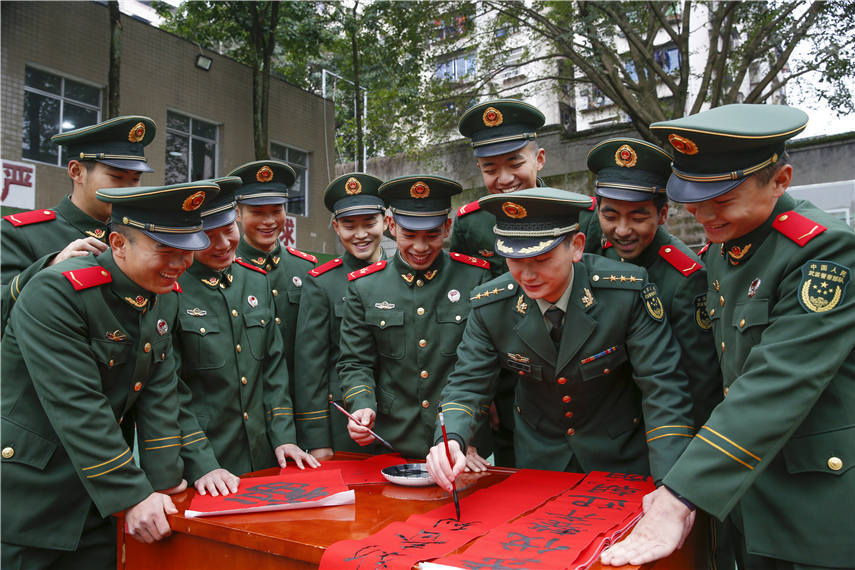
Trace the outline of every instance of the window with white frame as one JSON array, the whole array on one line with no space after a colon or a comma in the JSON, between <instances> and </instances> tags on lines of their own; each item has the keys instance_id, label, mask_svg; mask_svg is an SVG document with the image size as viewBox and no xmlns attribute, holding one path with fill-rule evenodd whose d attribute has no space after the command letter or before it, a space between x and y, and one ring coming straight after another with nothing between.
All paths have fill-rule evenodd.
<instances>
[{"instance_id":1,"label":"window with white frame","mask_svg":"<svg viewBox=\"0 0 855 570\"><path fill-rule=\"evenodd\" d=\"M216 177L217 149L218 128L216 124L172 111L167 111L166 140L166 158L165 183L170 184L207 179Z\"/></svg>"},{"instance_id":2,"label":"window with white frame","mask_svg":"<svg viewBox=\"0 0 855 570\"><path fill-rule=\"evenodd\" d=\"M67 151L51 142L51 137L59 133L98 123L101 119L101 88L87 84L36 68L27 66L25 70L24 107L22 129L22 157L32 160L62 166L67 160Z\"/></svg>"},{"instance_id":3,"label":"window with white frame","mask_svg":"<svg viewBox=\"0 0 855 570\"><path fill-rule=\"evenodd\" d=\"M288 191L287 214L309 216L307 196L309 179L308 178L309 156L308 152L281 144L271 142L270 147L271 157L289 164L296 171L296 180Z\"/></svg>"},{"instance_id":4,"label":"window with white frame","mask_svg":"<svg viewBox=\"0 0 855 570\"><path fill-rule=\"evenodd\" d=\"M465 52L440 59L436 62L435 71L435 78L440 80L449 81L456 81L460 82L472 77L476 71L476 56L474 52Z\"/></svg>"}]
</instances>

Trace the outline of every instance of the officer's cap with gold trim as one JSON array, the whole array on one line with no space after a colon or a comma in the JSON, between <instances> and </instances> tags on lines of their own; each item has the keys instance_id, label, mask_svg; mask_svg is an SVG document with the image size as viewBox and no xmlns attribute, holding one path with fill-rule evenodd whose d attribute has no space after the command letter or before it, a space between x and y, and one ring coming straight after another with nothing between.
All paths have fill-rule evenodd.
<instances>
[{"instance_id":1,"label":"officer's cap with gold trim","mask_svg":"<svg viewBox=\"0 0 855 570\"><path fill-rule=\"evenodd\" d=\"M545 124L545 116L536 107L515 99L496 99L480 103L466 110L460 118L458 128L462 135L471 139L474 155L480 158L501 155L518 150L536 138L536 130Z\"/></svg>"},{"instance_id":2,"label":"officer's cap with gold trim","mask_svg":"<svg viewBox=\"0 0 855 570\"><path fill-rule=\"evenodd\" d=\"M650 129L669 143L674 148L673 171L667 185L667 194L673 201L686 203L704 201L721 195L734 188L752 174L778 161L784 152L786 141L803 131L808 121L807 114L796 108L780 105L752 104L734 104L719 107L678 119L650 124Z\"/></svg>"},{"instance_id":3,"label":"officer's cap with gold trim","mask_svg":"<svg viewBox=\"0 0 855 570\"><path fill-rule=\"evenodd\" d=\"M143 116L120 116L95 124L57 134L50 138L55 144L67 147L69 160L94 160L119 169L143 172L153 172L152 168L148 165L144 153L144 147L152 141L156 133L156 125L151 118Z\"/></svg>"},{"instance_id":4,"label":"officer's cap with gold trim","mask_svg":"<svg viewBox=\"0 0 855 570\"><path fill-rule=\"evenodd\" d=\"M219 187L219 192L213 197L206 201L201 210L201 218L204 231L208 231L228 225L235 221L236 217L236 205L235 192L242 184L241 178L236 176L226 176L208 180Z\"/></svg>"},{"instance_id":5,"label":"officer's cap with gold trim","mask_svg":"<svg viewBox=\"0 0 855 570\"><path fill-rule=\"evenodd\" d=\"M360 215L366 215L382 213L386 208L383 199L379 196L378 191L383 182L380 178L364 173L354 172L342 175L330 182L324 192L324 203L327 209L334 214L335 218Z\"/></svg>"},{"instance_id":6,"label":"officer's cap with gold trim","mask_svg":"<svg viewBox=\"0 0 855 570\"><path fill-rule=\"evenodd\" d=\"M451 207L451 196L462 193L462 186L456 181L436 175L419 175L401 176L390 180L380 186L379 195L390 207L395 223L408 230L414 231L435 229L446 221Z\"/></svg>"},{"instance_id":7,"label":"officer's cap with gold trim","mask_svg":"<svg viewBox=\"0 0 855 570\"><path fill-rule=\"evenodd\" d=\"M590 150L587 156L587 168L597 175L594 191L598 196L623 201L638 202L651 200L656 196L665 194L667 180L671 173L671 158L662 148L642 140L631 138L610 138L599 143Z\"/></svg>"},{"instance_id":8,"label":"officer's cap with gold trim","mask_svg":"<svg viewBox=\"0 0 855 570\"><path fill-rule=\"evenodd\" d=\"M296 181L296 173L293 168L284 162L273 160L261 160L244 164L231 171L227 176L239 176L242 180L243 184L235 193L236 200L241 204L252 205L286 204L288 196L288 188Z\"/></svg>"},{"instance_id":9,"label":"officer's cap with gold trim","mask_svg":"<svg viewBox=\"0 0 855 570\"><path fill-rule=\"evenodd\" d=\"M509 194L493 194L482 197L479 201L480 207L496 216L496 224L493 229L496 236L495 249L500 255L509 258L523 258L532 257L546 253L554 248L568 235L579 230L578 216L580 212L591 208L593 202L592 197L558 189L546 187L540 187L520 191Z\"/></svg>"},{"instance_id":10,"label":"officer's cap with gold trim","mask_svg":"<svg viewBox=\"0 0 855 570\"><path fill-rule=\"evenodd\" d=\"M185 250L202 250L207 248L210 242L203 230L201 214L204 205L219 192L219 187L211 181L200 181L165 186L98 189L96 193L97 198L102 201L112 203L111 223L134 227L161 244Z\"/></svg>"}]
</instances>

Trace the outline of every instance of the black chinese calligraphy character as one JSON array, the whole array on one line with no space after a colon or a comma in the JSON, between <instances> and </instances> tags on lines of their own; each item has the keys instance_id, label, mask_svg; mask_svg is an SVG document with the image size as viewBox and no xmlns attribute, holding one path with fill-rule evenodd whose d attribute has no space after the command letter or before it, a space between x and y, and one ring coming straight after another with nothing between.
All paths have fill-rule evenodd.
<instances>
[{"instance_id":1,"label":"black chinese calligraphy character","mask_svg":"<svg viewBox=\"0 0 855 570\"><path fill-rule=\"evenodd\" d=\"M471 570L517 570L534 566L540 564L541 560L531 559L521 559L515 558L503 559L492 557L483 557L481 561L469 560L462 561L463 566Z\"/></svg>"},{"instance_id":2,"label":"black chinese calligraphy character","mask_svg":"<svg viewBox=\"0 0 855 570\"><path fill-rule=\"evenodd\" d=\"M290 482L278 482L265 484L250 486L234 495L225 497L225 501L232 501L244 504L255 505L261 503L287 503L311 500L328 494L327 489L323 487L311 488L308 483Z\"/></svg>"},{"instance_id":3,"label":"black chinese calligraphy character","mask_svg":"<svg viewBox=\"0 0 855 570\"><path fill-rule=\"evenodd\" d=\"M552 551L570 550L570 546L565 546L559 545L553 548L552 545L560 539L554 538L547 541L545 537L531 537L515 532L508 532L508 541L501 543L504 550L518 550L523 552L528 549L537 549L537 554L542 554ZM541 541L545 541L542 545L534 544Z\"/></svg>"}]
</instances>

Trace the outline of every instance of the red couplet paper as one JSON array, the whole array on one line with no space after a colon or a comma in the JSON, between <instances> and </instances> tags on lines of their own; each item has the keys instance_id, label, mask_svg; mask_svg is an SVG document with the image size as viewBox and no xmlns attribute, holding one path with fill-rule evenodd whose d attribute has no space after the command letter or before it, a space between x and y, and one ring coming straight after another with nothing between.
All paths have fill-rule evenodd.
<instances>
[{"instance_id":1,"label":"red couplet paper","mask_svg":"<svg viewBox=\"0 0 855 570\"><path fill-rule=\"evenodd\" d=\"M332 460L323 462L316 470L340 470L344 482L347 486L377 483L387 483L381 472L384 467L407 463L406 459L396 454L384 454L375 456L362 460Z\"/></svg>"},{"instance_id":2,"label":"red couplet paper","mask_svg":"<svg viewBox=\"0 0 855 570\"><path fill-rule=\"evenodd\" d=\"M238 492L223 496L216 496L196 494L191 501L190 508L183 514L188 518L218 515L296 509L351 504L355 502L354 492L345 486L340 471L334 470L319 471L311 470L302 471L294 469L285 471L276 476L240 479Z\"/></svg>"},{"instance_id":3,"label":"red couplet paper","mask_svg":"<svg viewBox=\"0 0 855 570\"><path fill-rule=\"evenodd\" d=\"M655 488L649 477L615 473L591 472L579 485L559 495L528 514L496 527L473 543L464 553L435 560L437 566L423 565L434 568L538 568L582 570L589 567L597 558L600 552L625 533L641 515L641 499Z\"/></svg>"},{"instance_id":4,"label":"red couplet paper","mask_svg":"<svg viewBox=\"0 0 855 570\"><path fill-rule=\"evenodd\" d=\"M393 568L408 569L420 561L433 559L446 555L508 520L528 511L577 484L584 476L580 474L527 470L521 470L500 483L461 498L461 521L456 521L454 505L450 503L426 513L411 516L404 522L392 523L377 533L361 540L340 541L332 545L325 551L320 564L320 569Z\"/></svg>"}]
</instances>

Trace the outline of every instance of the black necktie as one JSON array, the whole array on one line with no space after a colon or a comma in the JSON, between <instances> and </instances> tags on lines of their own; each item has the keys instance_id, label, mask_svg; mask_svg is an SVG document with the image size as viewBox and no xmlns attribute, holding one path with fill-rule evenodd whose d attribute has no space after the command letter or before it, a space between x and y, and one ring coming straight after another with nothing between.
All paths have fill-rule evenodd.
<instances>
[{"instance_id":1,"label":"black necktie","mask_svg":"<svg viewBox=\"0 0 855 570\"><path fill-rule=\"evenodd\" d=\"M545 312L545 316L551 325L549 332L551 338L556 345L556 346L560 344L562 332L562 322L564 314L564 311L557 307L552 307Z\"/></svg>"}]
</instances>

